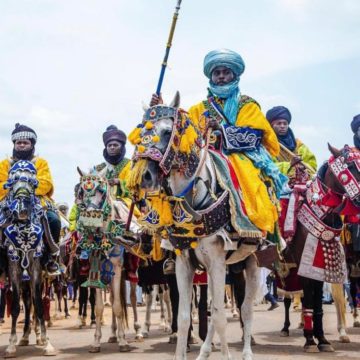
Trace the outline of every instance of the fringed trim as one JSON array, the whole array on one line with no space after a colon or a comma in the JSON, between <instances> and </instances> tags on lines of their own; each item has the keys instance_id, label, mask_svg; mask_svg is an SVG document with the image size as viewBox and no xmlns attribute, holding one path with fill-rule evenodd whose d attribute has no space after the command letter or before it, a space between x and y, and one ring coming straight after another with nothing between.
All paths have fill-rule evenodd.
<instances>
[{"instance_id":1,"label":"fringed trim","mask_svg":"<svg viewBox=\"0 0 360 360\"><path fill-rule=\"evenodd\" d=\"M262 232L259 230L245 230L241 228L238 225L236 219L237 215L235 203L235 200L231 191L229 191L229 202L231 219L231 223L234 228L239 235L240 237L255 238L262 238ZM212 163L214 169L216 174L217 180L220 186L223 190L227 190L227 187L222 180L221 176L219 174L217 167ZM245 216L244 214L241 215Z\"/></svg>"},{"instance_id":2,"label":"fringed trim","mask_svg":"<svg viewBox=\"0 0 360 360\"><path fill-rule=\"evenodd\" d=\"M141 186L142 179L143 175L147 167L147 162L149 162L145 159L140 159L135 162L135 163L131 171L129 178L127 182L127 186L130 190L134 190Z\"/></svg>"}]
</instances>

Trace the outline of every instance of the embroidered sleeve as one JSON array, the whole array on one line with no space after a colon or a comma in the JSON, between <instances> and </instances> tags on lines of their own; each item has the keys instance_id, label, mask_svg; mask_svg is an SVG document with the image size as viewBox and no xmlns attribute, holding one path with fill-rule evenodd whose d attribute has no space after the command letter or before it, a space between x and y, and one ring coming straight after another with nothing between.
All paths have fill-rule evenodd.
<instances>
[{"instance_id":1,"label":"embroidered sleeve","mask_svg":"<svg viewBox=\"0 0 360 360\"><path fill-rule=\"evenodd\" d=\"M36 195L45 196L51 197L54 191L54 189L53 182L51 174L47 161L43 159L39 158L35 161L35 165L37 169L37 178L39 182L38 188L36 190Z\"/></svg>"},{"instance_id":2,"label":"embroidered sleeve","mask_svg":"<svg viewBox=\"0 0 360 360\"><path fill-rule=\"evenodd\" d=\"M9 190L5 190L3 187L6 182L8 178L8 172L10 168L10 165L9 160L5 159L4 160L0 162L0 200L2 200L6 195L8 191Z\"/></svg>"},{"instance_id":3,"label":"embroidered sleeve","mask_svg":"<svg viewBox=\"0 0 360 360\"><path fill-rule=\"evenodd\" d=\"M277 156L280 151L280 147L275 133L271 126L261 111L259 106L256 102L248 102L242 106L237 118L236 126L243 127L248 127L259 130L263 130L263 136L262 143L272 156Z\"/></svg>"}]
</instances>

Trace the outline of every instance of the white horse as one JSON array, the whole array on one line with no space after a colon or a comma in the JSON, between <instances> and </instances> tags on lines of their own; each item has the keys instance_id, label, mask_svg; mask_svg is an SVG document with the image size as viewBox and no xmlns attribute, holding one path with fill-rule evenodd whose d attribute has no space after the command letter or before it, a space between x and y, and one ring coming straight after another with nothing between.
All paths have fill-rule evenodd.
<instances>
[{"instance_id":1,"label":"white horse","mask_svg":"<svg viewBox=\"0 0 360 360\"><path fill-rule=\"evenodd\" d=\"M183 127L185 123L179 124L183 116L178 109L180 98L178 92L170 107L159 105L150 108L145 114L141 132L139 136L140 142L134 157L135 160L146 159L146 166L141 177L137 182L142 191L153 193L157 190L167 195L184 194L194 211L200 212L207 206L214 204L214 195L218 190L217 178L215 170L206 147L198 148L199 162L189 177L189 161L174 166L179 154L175 152L173 161L166 163L169 159L169 149L174 143L177 148L182 136L178 126ZM230 353L226 338L226 330L227 324L224 305L226 252L225 247L230 241L222 227L214 233L197 239L197 246L194 251L197 259L205 267L208 274L208 281L211 298L211 319L206 340L203 344L197 360L203 360L208 358L212 350L212 342L216 330L221 342L221 359L231 359ZM184 249L176 259L176 274L180 298L179 304L177 344L175 356L176 360L186 360L187 339L190 322L193 279L195 270L191 260L189 252L194 250ZM249 360L253 358L251 347L251 333L253 314L253 304L259 284L259 271L254 255L246 258L246 295L241 310L244 327L244 338L243 359ZM162 166L165 162L169 169L164 173ZM160 113L160 119L155 117ZM223 207L230 207L228 203ZM190 187L190 192L185 190ZM146 117L147 113L151 119ZM135 164L133 169L137 169ZM136 183L135 179L132 184Z\"/></svg>"}]
</instances>

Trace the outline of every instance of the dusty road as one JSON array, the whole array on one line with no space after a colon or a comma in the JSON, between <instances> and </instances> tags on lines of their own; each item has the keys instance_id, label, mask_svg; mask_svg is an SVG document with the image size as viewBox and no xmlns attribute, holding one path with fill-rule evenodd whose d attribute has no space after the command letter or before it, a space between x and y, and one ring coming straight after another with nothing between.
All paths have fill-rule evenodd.
<instances>
[{"instance_id":1,"label":"dusty road","mask_svg":"<svg viewBox=\"0 0 360 360\"><path fill-rule=\"evenodd\" d=\"M283 310L282 306L272 311L267 311L268 305L257 305L255 309L254 336L258 344L253 347L255 360L273 360L298 359L327 359L360 360L360 328L350 328L348 332L351 338L352 344L340 344L337 339L335 307L325 304L325 328L328 339L332 341L336 351L335 353L305 354L302 349L303 343L302 331L294 329L297 325L299 320L299 313L291 312L292 329L290 337L284 339L278 335L282 326L283 318ZM143 359L163 360L172 358L176 346L168 344L168 335L159 330L159 311L153 312L150 337L143 342L135 342L132 328L132 314L129 310L130 328L127 332L127 338L131 346L131 353L117 353L117 345L106 343L110 333L109 325L110 321L110 309L106 307L106 324L103 328L103 333L101 353L97 354L88 353L89 346L92 341L94 330L87 327L83 329L75 329L76 310L71 310L72 318L65 320L56 321L54 327L49 330L49 336L53 345L58 349L58 355L53 359L87 359L91 360L98 359L106 360L115 358L128 360ZM241 334L238 320L232 319L228 310L228 338L233 359L241 359L242 346L240 342ZM18 347L18 359L45 359L41 355L41 349L33 345L35 341L33 333L31 339L31 345L27 347ZM2 327L2 335L0 335L0 354L3 355L9 336L9 318ZM198 345L191 345L191 351L188 355L188 359L195 359L199 351L200 341ZM209 359L220 359L220 351L214 351ZM142 321L144 318L145 308L140 306L139 312ZM352 324L351 314L347 313L348 324ZM19 326L18 338L20 338L21 330ZM20 319L24 318L22 313Z\"/></svg>"}]
</instances>

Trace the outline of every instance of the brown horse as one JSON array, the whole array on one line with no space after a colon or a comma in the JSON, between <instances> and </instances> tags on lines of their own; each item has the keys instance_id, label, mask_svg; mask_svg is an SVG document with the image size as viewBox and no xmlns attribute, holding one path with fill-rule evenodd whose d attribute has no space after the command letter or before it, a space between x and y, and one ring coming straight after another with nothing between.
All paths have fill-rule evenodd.
<instances>
[{"instance_id":1,"label":"brown horse","mask_svg":"<svg viewBox=\"0 0 360 360\"><path fill-rule=\"evenodd\" d=\"M298 268L298 273L304 293L303 304L304 326L304 335L306 339L304 348L306 352L315 352L322 351L327 352L335 350L325 337L323 329L322 290L324 281L332 283L343 283L346 278L346 269L344 252L339 240L339 236L343 225L340 216L346 208L359 212L360 186L359 166L360 162L360 152L346 146L342 150L338 150L329 145L329 149L333 156L319 170L316 178L309 184L298 207L295 234L282 254L287 264L296 264ZM318 340L318 344L314 342L314 337Z\"/></svg>"}]
</instances>

